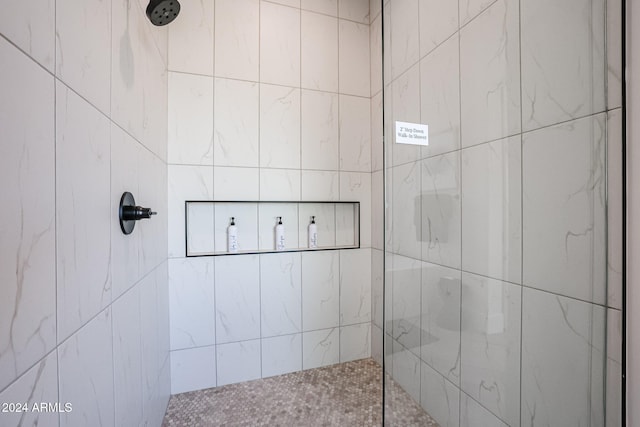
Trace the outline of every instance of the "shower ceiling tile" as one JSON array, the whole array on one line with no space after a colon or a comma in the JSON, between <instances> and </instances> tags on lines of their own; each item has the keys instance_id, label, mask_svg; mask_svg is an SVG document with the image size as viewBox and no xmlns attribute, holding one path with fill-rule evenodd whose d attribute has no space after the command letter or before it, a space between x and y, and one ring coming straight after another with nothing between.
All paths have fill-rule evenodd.
<instances>
[{"instance_id":1,"label":"shower ceiling tile","mask_svg":"<svg viewBox=\"0 0 640 427\"><path fill-rule=\"evenodd\" d=\"M458 30L458 2L447 0L423 0L419 2L420 30L420 58L424 56L446 40Z\"/></svg>"},{"instance_id":2,"label":"shower ceiling tile","mask_svg":"<svg viewBox=\"0 0 640 427\"><path fill-rule=\"evenodd\" d=\"M340 252L340 326L349 325L371 321L371 249L365 249L345 250Z\"/></svg>"},{"instance_id":3,"label":"shower ceiling tile","mask_svg":"<svg viewBox=\"0 0 640 427\"><path fill-rule=\"evenodd\" d=\"M531 289L523 288L522 343L522 425L530 425L533 419L541 425L604 425L604 371L606 310L600 306Z\"/></svg>"},{"instance_id":4,"label":"shower ceiling tile","mask_svg":"<svg viewBox=\"0 0 640 427\"><path fill-rule=\"evenodd\" d=\"M301 116L301 94L300 89L272 85L260 84L260 138L259 161L260 167L273 168L284 168L299 169L301 161L301 134L300 130Z\"/></svg>"},{"instance_id":5,"label":"shower ceiling tile","mask_svg":"<svg viewBox=\"0 0 640 427\"><path fill-rule=\"evenodd\" d=\"M339 98L336 94L306 90L302 90L301 114L302 134L302 169L316 169L336 171L339 169L339 119L338 112Z\"/></svg>"},{"instance_id":6,"label":"shower ceiling tile","mask_svg":"<svg viewBox=\"0 0 640 427\"><path fill-rule=\"evenodd\" d=\"M369 25L359 24L350 21L339 20L339 86L341 94L346 94L366 97L370 97L370 66Z\"/></svg>"},{"instance_id":7,"label":"shower ceiling tile","mask_svg":"<svg viewBox=\"0 0 640 427\"><path fill-rule=\"evenodd\" d=\"M302 309L303 331L309 331L339 326L340 314L339 251L325 251L321 252L302 252ZM308 347L310 351L314 347Z\"/></svg>"},{"instance_id":8,"label":"shower ceiling tile","mask_svg":"<svg viewBox=\"0 0 640 427\"><path fill-rule=\"evenodd\" d=\"M181 8L178 18L168 26L168 70L213 76L214 70L214 0L204 0L197 2L189 2ZM235 53L240 56L240 51Z\"/></svg>"},{"instance_id":9,"label":"shower ceiling tile","mask_svg":"<svg viewBox=\"0 0 640 427\"><path fill-rule=\"evenodd\" d=\"M606 304L607 291L606 238L606 225L605 118L603 114L524 134L523 139L523 247L524 254L523 282L528 286L600 304Z\"/></svg>"},{"instance_id":10,"label":"shower ceiling tile","mask_svg":"<svg viewBox=\"0 0 640 427\"><path fill-rule=\"evenodd\" d=\"M456 386L460 385L460 326L461 272L434 264L424 263L422 271L421 310L421 359L446 378Z\"/></svg>"},{"instance_id":11,"label":"shower ceiling tile","mask_svg":"<svg viewBox=\"0 0 640 427\"><path fill-rule=\"evenodd\" d=\"M301 308L302 304L301 277L301 253L285 253L281 254L260 254L261 319L261 337L268 337L302 332L302 317Z\"/></svg>"},{"instance_id":12,"label":"shower ceiling tile","mask_svg":"<svg viewBox=\"0 0 640 427\"><path fill-rule=\"evenodd\" d=\"M514 283L521 283L522 250L521 189L521 136L517 136L462 150L462 200L461 204L462 220L462 270ZM540 171L547 171L546 165Z\"/></svg>"},{"instance_id":13,"label":"shower ceiling tile","mask_svg":"<svg viewBox=\"0 0 640 427\"><path fill-rule=\"evenodd\" d=\"M461 267L461 200L460 169L460 151L426 159L420 162L421 171L421 190L420 194L422 230L422 260L457 268Z\"/></svg>"},{"instance_id":14,"label":"shower ceiling tile","mask_svg":"<svg viewBox=\"0 0 640 427\"><path fill-rule=\"evenodd\" d=\"M606 68L604 55L605 45L605 0L573 0L560 2L553 0L523 0L522 5L522 117L524 130L531 130L603 111L605 107L605 72Z\"/></svg>"},{"instance_id":15,"label":"shower ceiling tile","mask_svg":"<svg viewBox=\"0 0 640 427\"><path fill-rule=\"evenodd\" d=\"M333 92L338 92L338 19L320 14L302 11L301 16L301 84L303 88Z\"/></svg>"},{"instance_id":16,"label":"shower ceiling tile","mask_svg":"<svg viewBox=\"0 0 640 427\"><path fill-rule=\"evenodd\" d=\"M170 72L168 78L168 164L213 165L213 121L214 85L213 78L189 74Z\"/></svg>"},{"instance_id":17,"label":"shower ceiling tile","mask_svg":"<svg viewBox=\"0 0 640 427\"><path fill-rule=\"evenodd\" d=\"M466 273L462 273L462 306L461 323L462 327L461 348L461 389L509 425L518 425L520 416L520 369L521 317L521 286Z\"/></svg>"},{"instance_id":18,"label":"shower ceiling tile","mask_svg":"<svg viewBox=\"0 0 640 427\"><path fill-rule=\"evenodd\" d=\"M255 81L259 81L260 53L260 0L215 0L215 76Z\"/></svg>"},{"instance_id":19,"label":"shower ceiling tile","mask_svg":"<svg viewBox=\"0 0 640 427\"><path fill-rule=\"evenodd\" d=\"M261 2L260 7L260 82L300 87L300 41L301 37L300 28L300 10L267 2Z\"/></svg>"},{"instance_id":20,"label":"shower ceiling tile","mask_svg":"<svg viewBox=\"0 0 640 427\"><path fill-rule=\"evenodd\" d=\"M462 146L467 147L484 142L506 137L520 132L521 119L520 114L519 18L518 0L498 0L477 18L463 28L460 33L461 105L461 118Z\"/></svg>"},{"instance_id":21,"label":"shower ceiling tile","mask_svg":"<svg viewBox=\"0 0 640 427\"><path fill-rule=\"evenodd\" d=\"M339 137L340 159L340 170L348 171L371 172L371 99L352 96L339 95Z\"/></svg>"},{"instance_id":22,"label":"shower ceiling tile","mask_svg":"<svg viewBox=\"0 0 640 427\"><path fill-rule=\"evenodd\" d=\"M433 369L427 363L421 362L421 407L438 422L439 426L444 427L459 427L460 392L458 388Z\"/></svg>"}]
</instances>

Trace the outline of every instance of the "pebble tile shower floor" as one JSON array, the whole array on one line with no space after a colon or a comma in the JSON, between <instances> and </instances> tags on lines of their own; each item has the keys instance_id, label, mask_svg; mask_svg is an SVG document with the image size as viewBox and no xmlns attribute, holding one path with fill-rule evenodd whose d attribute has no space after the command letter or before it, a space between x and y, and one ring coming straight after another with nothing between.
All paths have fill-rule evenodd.
<instances>
[{"instance_id":1,"label":"pebble tile shower floor","mask_svg":"<svg viewBox=\"0 0 640 427\"><path fill-rule=\"evenodd\" d=\"M162 427L239 426L346 426L382 426L382 378L381 367L370 358L356 361L263 379L175 395L171 397ZM386 425L397 426L419 426L438 427L437 423L403 390L387 376L387 398Z\"/></svg>"}]
</instances>

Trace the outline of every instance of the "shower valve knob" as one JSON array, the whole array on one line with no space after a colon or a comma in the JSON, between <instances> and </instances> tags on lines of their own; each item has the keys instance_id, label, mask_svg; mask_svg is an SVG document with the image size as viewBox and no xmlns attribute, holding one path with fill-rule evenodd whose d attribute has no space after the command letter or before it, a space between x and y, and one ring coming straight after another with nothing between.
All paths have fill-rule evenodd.
<instances>
[{"instance_id":1,"label":"shower valve knob","mask_svg":"<svg viewBox=\"0 0 640 427\"><path fill-rule=\"evenodd\" d=\"M153 212L151 208L145 208L136 205L133 195L129 192L125 192L121 197L119 211L119 216L121 229L124 234L130 234L133 230L135 226L135 222L142 219L148 219L157 214L157 212Z\"/></svg>"}]
</instances>

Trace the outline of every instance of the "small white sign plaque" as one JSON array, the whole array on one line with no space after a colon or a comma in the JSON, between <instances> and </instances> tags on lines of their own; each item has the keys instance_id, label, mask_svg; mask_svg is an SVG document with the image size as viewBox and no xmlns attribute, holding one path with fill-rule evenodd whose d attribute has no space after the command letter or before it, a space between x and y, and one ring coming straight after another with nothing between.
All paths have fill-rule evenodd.
<instances>
[{"instance_id":1,"label":"small white sign plaque","mask_svg":"<svg viewBox=\"0 0 640 427\"><path fill-rule=\"evenodd\" d=\"M396 121L396 126L395 139L397 144L407 144L428 146L428 125L424 124L418 124Z\"/></svg>"}]
</instances>

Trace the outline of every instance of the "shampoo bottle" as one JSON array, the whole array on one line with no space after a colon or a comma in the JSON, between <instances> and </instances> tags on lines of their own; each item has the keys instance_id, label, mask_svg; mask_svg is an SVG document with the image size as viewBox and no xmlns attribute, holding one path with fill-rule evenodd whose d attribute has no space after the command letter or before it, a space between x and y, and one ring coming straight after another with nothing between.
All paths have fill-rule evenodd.
<instances>
[{"instance_id":1,"label":"shampoo bottle","mask_svg":"<svg viewBox=\"0 0 640 427\"><path fill-rule=\"evenodd\" d=\"M231 222L227 230L228 238L228 252L238 252L238 231L237 227L235 223L235 217L231 217Z\"/></svg>"},{"instance_id":2,"label":"shampoo bottle","mask_svg":"<svg viewBox=\"0 0 640 427\"><path fill-rule=\"evenodd\" d=\"M282 222L282 217L277 217L278 221L278 222L275 228L275 237L276 243L275 241L277 251L281 251L285 249L285 239L284 232L285 232L283 223Z\"/></svg>"},{"instance_id":3,"label":"shampoo bottle","mask_svg":"<svg viewBox=\"0 0 640 427\"><path fill-rule=\"evenodd\" d=\"M311 222L308 227L308 247L311 248L316 248L318 247L317 236L317 226L315 220L315 216L311 216Z\"/></svg>"}]
</instances>

